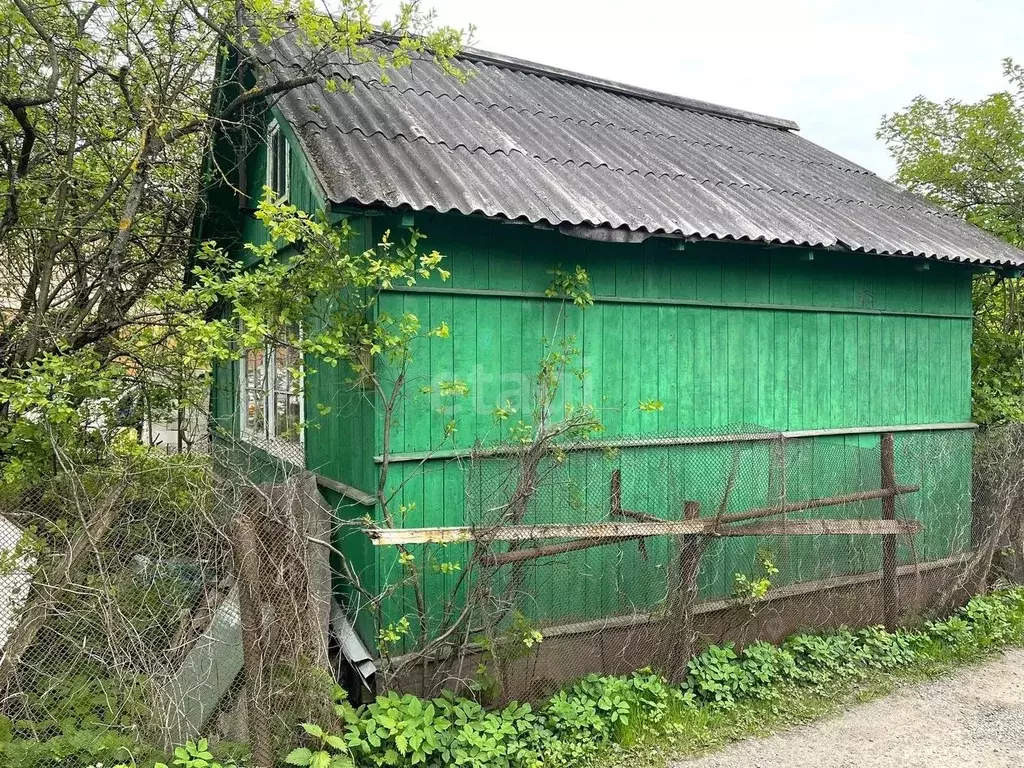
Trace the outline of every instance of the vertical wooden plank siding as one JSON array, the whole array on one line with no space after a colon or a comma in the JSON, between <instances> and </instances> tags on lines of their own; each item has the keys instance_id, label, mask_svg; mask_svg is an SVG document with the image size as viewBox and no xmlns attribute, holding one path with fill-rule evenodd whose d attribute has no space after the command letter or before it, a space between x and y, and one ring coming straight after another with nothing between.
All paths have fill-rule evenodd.
<instances>
[{"instance_id":1,"label":"vertical wooden plank siding","mask_svg":"<svg viewBox=\"0 0 1024 768\"><path fill-rule=\"evenodd\" d=\"M392 434L393 450L414 453L499 441L510 425L493 423L493 410L509 401L518 411L509 422L530 421L537 366L549 343L571 336L582 353L583 384L567 377L557 407L588 401L599 410L604 437L964 422L970 419L970 274L944 263L920 273L904 260L821 252L810 262L791 250L732 244L688 244L683 252L656 238L638 246L595 243L529 228L448 215L416 214L416 224L450 260L451 282L428 281L421 286L438 293L393 292L382 296L380 312L418 314L424 328L448 322L451 338L422 340L413 351L409 385ZM663 517L677 517L684 499L700 501L703 515L715 514L734 464L742 477L729 502L730 510L773 502L779 479L768 482L766 445L737 450L730 446L622 449L615 458L597 452L573 453L529 514L539 522L603 519L611 469L623 467L623 500ZM664 575L675 551L671 541L649 542L646 561L634 541L566 554L538 567L528 584L538 591L528 610L540 621L582 619L652 607L665 597ZM967 545L970 447L966 433L897 433L895 440L898 482L923 482L928 491L902 498L898 512L923 518L926 528L898 558L937 559ZM781 569L778 584L879 567L880 542L852 538L826 541L734 540L713 542L705 555L699 590L703 597L729 595L736 572L751 573L759 546L770 548ZM307 445L308 463L329 476L372 492L378 469L371 458L381 448L381 415L364 394L345 399L343 375L319 371L310 381L310 400L337 402ZM786 449L789 499L878 486L878 436L792 440ZM388 485L408 509L408 526L460 525L472 521L475 492L464 462L393 463ZM577 263L589 271L596 304L584 310L539 297L557 266L570 271ZM385 547L356 555L378 584L401 575L395 552ZM451 580L425 564L423 584L432 618L440 614ZM413 614L408 590L384 605L386 621ZM878 501L855 508L803 513L807 516L878 516ZM438 394L441 381L466 382L470 394L446 399ZM435 555L417 550L417 557L456 560L466 555L460 545ZM375 217L368 242L398 221ZM642 412L641 400L661 400L662 410ZM453 419L456 432L445 442L443 426ZM941 455L941 471L928 468ZM628 476L629 467L651 470Z\"/></svg>"}]
</instances>

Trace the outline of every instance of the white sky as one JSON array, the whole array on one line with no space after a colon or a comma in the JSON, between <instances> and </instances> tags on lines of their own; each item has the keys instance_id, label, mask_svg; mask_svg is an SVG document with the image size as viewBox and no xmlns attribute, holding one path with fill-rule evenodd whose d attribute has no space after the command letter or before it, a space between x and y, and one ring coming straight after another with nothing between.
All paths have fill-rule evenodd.
<instances>
[{"instance_id":1,"label":"white sky","mask_svg":"<svg viewBox=\"0 0 1024 768\"><path fill-rule=\"evenodd\" d=\"M974 100L1005 87L1000 62L1007 55L1024 62L1024 0L679 0L673 3L654 0L422 0L438 12L438 22L458 26L476 23L476 47L648 88L795 120L804 136L888 178L894 170L884 146L874 137L882 115L903 108L919 93L933 99ZM380 5L382 12L396 5L389 0Z\"/></svg>"}]
</instances>

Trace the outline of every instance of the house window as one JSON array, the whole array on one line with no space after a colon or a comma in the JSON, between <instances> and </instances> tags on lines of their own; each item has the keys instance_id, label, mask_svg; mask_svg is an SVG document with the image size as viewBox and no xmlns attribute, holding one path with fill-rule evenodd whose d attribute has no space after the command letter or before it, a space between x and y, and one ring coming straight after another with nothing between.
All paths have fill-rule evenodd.
<instances>
[{"instance_id":1,"label":"house window","mask_svg":"<svg viewBox=\"0 0 1024 768\"><path fill-rule=\"evenodd\" d=\"M247 349L240 362L241 432L244 438L275 453L286 452L296 458L296 448L302 449L303 433L304 400L301 374L302 360L300 352L292 346L280 344Z\"/></svg>"},{"instance_id":2,"label":"house window","mask_svg":"<svg viewBox=\"0 0 1024 768\"><path fill-rule=\"evenodd\" d=\"M279 198L288 198L289 190L290 152L284 133L277 121L272 121L268 129L267 140L267 177L266 184Z\"/></svg>"}]
</instances>

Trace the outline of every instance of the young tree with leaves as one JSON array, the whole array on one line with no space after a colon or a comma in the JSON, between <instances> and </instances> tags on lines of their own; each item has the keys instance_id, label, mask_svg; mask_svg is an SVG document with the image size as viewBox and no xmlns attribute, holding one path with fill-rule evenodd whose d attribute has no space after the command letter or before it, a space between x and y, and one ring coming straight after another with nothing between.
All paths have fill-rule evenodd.
<instances>
[{"instance_id":1,"label":"young tree with leaves","mask_svg":"<svg viewBox=\"0 0 1024 768\"><path fill-rule=\"evenodd\" d=\"M243 130L254 105L268 103L293 88L315 83L337 88L337 61L377 60L384 68L405 66L417 53L428 52L445 69L462 44L463 32L434 26L433 16L414 3L403 4L393 20L375 24L365 0L343 0L317 8L311 0L73 0L59 4L37 0L0 0L0 171L0 466L17 474L33 459L31 448L44 442L40 428L80 430L82 402L118 403L127 391L151 385L147 397L161 395L181 400L201 396L202 388L184 386L197 380L177 348L165 308L150 303L152 293L180 285L189 267L193 223L208 177L230 169L202 167L216 137ZM295 35L307 54L293 77L270 82L261 77L259 51L283 34ZM216 83L246 82L227 98L210 99ZM116 422L119 411L111 406L104 415L108 424Z\"/></svg>"},{"instance_id":2,"label":"young tree with leaves","mask_svg":"<svg viewBox=\"0 0 1024 768\"><path fill-rule=\"evenodd\" d=\"M1024 68L1007 58L1002 65L1008 88L971 104L952 100L938 103L919 96L904 110L884 118L879 133L897 163L896 182L1014 245L1024 248ZM1024 420L1024 320L1021 313L1019 280L1009 279L1007 273L979 273L974 282L973 408L975 421L985 424Z\"/></svg>"}]
</instances>

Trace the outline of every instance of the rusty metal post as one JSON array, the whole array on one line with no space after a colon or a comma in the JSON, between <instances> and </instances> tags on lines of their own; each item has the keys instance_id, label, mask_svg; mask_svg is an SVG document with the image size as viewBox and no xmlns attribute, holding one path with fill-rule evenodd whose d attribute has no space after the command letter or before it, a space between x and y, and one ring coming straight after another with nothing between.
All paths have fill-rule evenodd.
<instances>
[{"instance_id":1,"label":"rusty metal post","mask_svg":"<svg viewBox=\"0 0 1024 768\"><path fill-rule=\"evenodd\" d=\"M884 535L882 546L882 593L885 627L891 631L895 629L899 615L897 573L897 540L895 535ZM892 433L882 433L880 443L880 458L881 488L893 492L881 498L881 517L885 520L895 520L896 482L894 460L894 439Z\"/></svg>"}]
</instances>

